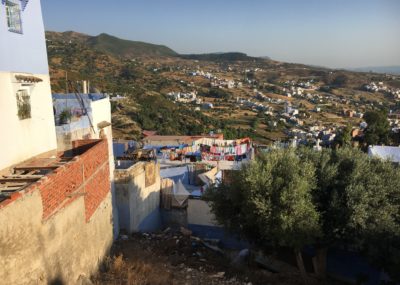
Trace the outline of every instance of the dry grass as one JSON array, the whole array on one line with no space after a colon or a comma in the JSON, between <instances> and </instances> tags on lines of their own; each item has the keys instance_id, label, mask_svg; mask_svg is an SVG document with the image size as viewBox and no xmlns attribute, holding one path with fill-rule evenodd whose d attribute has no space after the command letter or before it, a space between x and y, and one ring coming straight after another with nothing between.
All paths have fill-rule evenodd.
<instances>
[{"instance_id":1,"label":"dry grass","mask_svg":"<svg viewBox=\"0 0 400 285\"><path fill-rule=\"evenodd\" d=\"M93 283L97 285L104 284L117 284L140 285L152 284L157 285L172 284L172 273L166 275L164 271L162 274L154 268L154 264L141 259L128 260L121 254L111 257L107 257L104 262L103 272L94 277L93 278Z\"/></svg>"}]
</instances>

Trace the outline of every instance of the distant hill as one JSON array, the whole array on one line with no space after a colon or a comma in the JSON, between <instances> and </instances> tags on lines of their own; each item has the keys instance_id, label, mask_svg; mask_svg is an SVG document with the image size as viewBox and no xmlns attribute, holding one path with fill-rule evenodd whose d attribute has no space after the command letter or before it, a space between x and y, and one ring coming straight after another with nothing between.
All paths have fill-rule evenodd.
<instances>
[{"instance_id":1,"label":"distant hill","mask_svg":"<svg viewBox=\"0 0 400 285\"><path fill-rule=\"evenodd\" d=\"M192 54L180 55L182 58L195 60L212 61L250 61L259 60L262 58L251 57L244 53L236 52L228 52L224 53L218 53L196 54Z\"/></svg>"},{"instance_id":2,"label":"distant hill","mask_svg":"<svg viewBox=\"0 0 400 285\"><path fill-rule=\"evenodd\" d=\"M364 72L369 72L371 71L377 73L381 73L396 74L400 74L400 66L377 66L373 67L365 67L349 69L353 71Z\"/></svg>"},{"instance_id":3,"label":"distant hill","mask_svg":"<svg viewBox=\"0 0 400 285\"><path fill-rule=\"evenodd\" d=\"M86 45L97 50L108 53L115 56L120 56L125 58L129 58L145 56L177 56L177 53L171 49L163 45L159 45L136 41L125 40L103 33L97 36L91 36L71 31L61 33L48 31L46 35L47 40L55 40L59 41L62 40L66 42L75 42Z\"/></svg>"}]
</instances>

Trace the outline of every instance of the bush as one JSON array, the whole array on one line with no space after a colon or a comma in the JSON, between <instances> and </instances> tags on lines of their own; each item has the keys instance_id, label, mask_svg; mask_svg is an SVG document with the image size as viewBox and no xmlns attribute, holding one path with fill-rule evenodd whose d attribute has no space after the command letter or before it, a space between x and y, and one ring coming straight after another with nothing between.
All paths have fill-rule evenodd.
<instances>
[{"instance_id":1,"label":"bush","mask_svg":"<svg viewBox=\"0 0 400 285\"><path fill-rule=\"evenodd\" d=\"M65 109L60 113L59 118L59 120L60 124L68 124L70 121L72 117L72 114L70 109Z\"/></svg>"}]
</instances>

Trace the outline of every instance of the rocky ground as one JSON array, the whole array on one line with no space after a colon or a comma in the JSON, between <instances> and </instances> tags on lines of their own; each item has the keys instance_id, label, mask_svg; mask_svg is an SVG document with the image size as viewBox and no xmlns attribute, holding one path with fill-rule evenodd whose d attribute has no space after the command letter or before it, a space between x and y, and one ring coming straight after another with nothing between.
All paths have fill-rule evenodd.
<instances>
[{"instance_id":1,"label":"rocky ground","mask_svg":"<svg viewBox=\"0 0 400 285\"><path fill-rule=\"evenodd\" d=\"M221 250L215 241L205 241L191 235L190 231L184 229L180 232L172 232L168 228L165 232L148 234L122 235L115 244L112 252L112 256L107 259L98 274L91 279L94 284L146 284L165 285L172 284L176 285L193 284L203 285L218 284L248 285L265 284L280 284L285 285L302 284L300 276L296 269L288 265L282 273L273 273L260 267L247 256L247 258L239 258L238 252ZM316 280L311 278L309 284L317 284Z\"/></svg>"}]
</instances>

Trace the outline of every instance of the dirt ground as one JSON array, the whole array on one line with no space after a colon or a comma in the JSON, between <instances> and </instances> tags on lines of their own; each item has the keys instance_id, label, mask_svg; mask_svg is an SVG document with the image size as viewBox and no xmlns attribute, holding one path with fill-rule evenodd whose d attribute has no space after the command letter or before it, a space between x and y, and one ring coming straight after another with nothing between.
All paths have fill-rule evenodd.
<instances>
[{"instance_id":1,"label":"dirt ground","mask_svg":"<svg viewBox=\"0 0 400 285\"><path fill-rule=\"evenodd\" d=\"M123 239L116 242L111 255L105 262L98 274L91 279L94 284L127 284L142 285L146 284L165 285L171 284L175 285L196 284L200 285L227 284L239 285L274 284L288 285L297 284L303 284L297 271L281 273L272 273L249 262L233 266L230 257L238 253L217 250L206 247L201 240L188 234L184 235L179 232L162 232L157 234L137 234L130 236L123 236ZM314 279L308 284L318 284Z\"/></svg>"}]
</instances>

